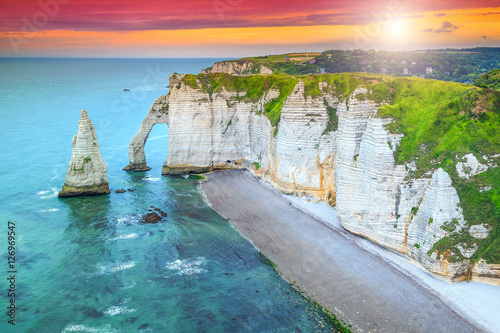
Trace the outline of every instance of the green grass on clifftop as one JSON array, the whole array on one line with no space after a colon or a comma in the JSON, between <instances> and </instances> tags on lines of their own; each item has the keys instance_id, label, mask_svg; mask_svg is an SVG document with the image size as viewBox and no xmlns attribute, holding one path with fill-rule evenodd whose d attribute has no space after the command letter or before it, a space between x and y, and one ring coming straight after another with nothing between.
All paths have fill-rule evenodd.
<instances>
[{"instance_id":1,"label":"green grass on clifftop","mask_svg":"<svg viewBox=\"0 0 500 333\"><path fill-rule=\"evenodd\" d=\"M329 115L329 120L325 132L336 130L338 123L337 110L329 105L324 98L325 94L335 96L342 102L353 96L357 87L364 86L369 92L356 94L358 100L371 100L380 105L378 116L394 119L386 126L390 132L404 135L394 154L396 164L416 163L416 171L409 170L409 178L427 177L440 167L449 174L459 197L467 227L482 224L491 229L488 237L481 240L471 236L468 228L449 231L449 235L436 243L429 253L437 251L440 256L445 254L451 262L465 260L458 247L478 247L473 260L483 259L490 263L500 263L500 167L500 157L491 157L500 153L500 92L464 84L410 77L402 78L378 74L356 73L328 74L308 76L292 76L284 74L239 76L221 73L212 74L187 75L183 80L185 84L197 89L203 89L210 95L221 93L223 88L237 92L235 101L256 102L272 89L279 90L279 96L268 101L260 111L271 120L272 126L277 126L280 120L283 104L301 78L304 83L304 98L322 98ZM455 165L471 152L481 163L490 165L489 170L467 180L458 176Z\"/></svg>"},{"instance_id":2,"label":"green grass on clifftop","mask_svg":"<svg viewBox=\"0 0 500 333\"><path fill-rule=\"evenodd\" d=\"M277 126L281 118L281 111L283 107L283 103L293 90L299 81L296 77L284 74L262 75L238 76L231 75L224 73L213 73L211 74L200 74L196 75L190 74L185 76L182 80L185 84L195 89L203 89L212 97L213 94L220 93L223 88L229 91L233 91L237 92L236 100L246 102L257 102L267 94L270 90L275 89L279 91L279 95L266 103L263 110L257 112L262 112L270 121L272 126ZM197 83L197 81L201 83L201 88Z\"/></svg>"},{"instance_id":3,"label":"green grass on clifftop","mask_svg":"<svg viewBox=\"0 0 500 333\"><path fill-rule=\"evenodd\" d=\"M479 87L493 89L499 91L500 91L500 69L496 69L494 70L489 72L478 77L475 83L475 85Z\"/></svg>"},{"instance_id":4,"label":"green grass on clifftop","mask_svg":"<svg viewBox=\"0 0 500 333\"><path fill-rule=\"evenodd\" d=\"M391 132L405 134L395 153L396 163L416 162L417 170L410 173L410 177L418 178L441 167L448 173L459 196L464 217L469 226L482 224L492 229L488 237L481 240L473 238L466 229L454 232L437 242L428 254L437 251L439 255L446 253L451 262L461 261L465 259L456 246L471 247L477 245L478 249L472 259L476 260L483 258L489 263L500 263L500 248L497 243L500 238L500 168L496 166L489 167L488 171L475 176L468 180L459 177L455 165L462 160L465 154L473 153L483 165L488 162L484 157L496 155L500 152L500 93L492 90L478 88L468 85L431 80L400 78L384 84L389 88L391 103L380 108L379 115L383 117L391 117L395 119L387 127ZM500 158L488 158L490 162L499 166Z\"/></svg>"}]
</instances>

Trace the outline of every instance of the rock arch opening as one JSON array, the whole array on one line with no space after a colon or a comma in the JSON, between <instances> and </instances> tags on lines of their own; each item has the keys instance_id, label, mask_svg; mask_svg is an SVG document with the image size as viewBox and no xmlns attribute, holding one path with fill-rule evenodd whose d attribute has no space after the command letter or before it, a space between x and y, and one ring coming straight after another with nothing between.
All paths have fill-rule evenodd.
<instances>
[{"instance_id":1,"label":"rock arch opening","mask_svg":"<svg viewBox=\"0 0 500 333\"><path fill-rule=\"evenodd\" d=\"M153 131L153 127L158 124L164 124L168 126L168 107L169 109L168 99L168 95L162 95L153 104L149 112L143 120L137 133L132 140L129 146L129 155L130 163L123 169L127 171L146 171L152 169L147 164L146 160L145 147L147 140L153 141L158 140L162 147L158 147L156 142L148 145L148 152L153 156L154 154L153 161L154 165L157 165L156 158L160 158L162 153L164 154L162 158L165 159L168 149L168 127L166 132L164 126L156 127ZM150 138L148 137L152 134Z\"/></svg>"}]
</instances>

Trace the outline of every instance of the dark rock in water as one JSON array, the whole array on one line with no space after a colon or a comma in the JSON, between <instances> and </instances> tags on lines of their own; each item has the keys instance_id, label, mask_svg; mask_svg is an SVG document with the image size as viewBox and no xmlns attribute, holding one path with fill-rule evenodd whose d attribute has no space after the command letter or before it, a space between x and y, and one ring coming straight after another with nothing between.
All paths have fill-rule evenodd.
<instances>
[{"instance_id":1,"label":"dark rock in water","mask_svg":"<svg viewBox=\"0 0 500 333\"><path fill-rule=\"evenodd\" d=\"M159 213L162 217L166 217L167 215L167 213L163 212L161 209L157 208L153 208L153 210Z\"/></svg>"},{"instance_id":2,"label":"dark rock in water","mask_svg":"<svg viewBox=\"0 0 500 333\"><path fill-rule=\"evenodd\" d=\"M126 189L130 192L134 192L136 190L134 189Z\"/></svg>"},{"instance_id":3,"label":"dark rock in water","mask_svg":"<svg viewBox=\"0 0 500 333\"><path fill-rule=\"evenodd\" d=\"M137 317L132 317L128 318L122 321L121 323L135 323L135 321L139 318Z\"/></svg>"},{"instance_id":4,"label":"dark rock in water","mask_svg":"<svg viewBox=\"0 0 500 333\"><path fill-rule=\"evenodd\" d=\"M115 190L115 193L125 193L126 192L125 189L121 189L119 190Z\"/></svg>"},{"instance_id":5,"label":"dark rock in water","mask_svg":"<svg viewBox=\"0 0 500 333\"><path fill-rule=\"evenodd\" d=\"M84 311L84 313L87 317L94 318L102 317L104 314L103 312L95 309L88 309Z\"/></svg>"},{"instance_id":6,"label":"dark rock in water","mask_svg":"<svg viewBox=\"0 0 500 333\"><path fill-rule=\"evenodd\" d=\"M159 222L162 218L163 217L161 217L155 213L148 213L142 217L141 222L147 224L155 224Z\"/></svg>"},{"instance_id":7,"label":"dark rock in water","mask_svg":"<svg viewBox=\"0 0 500 333\"><path fill-rule=\"evenodd\" d=\"M131 91L128 89L123 89L123 91Z\"/></svg>"},{"instance_id":8,"label":"dark rock in water","mask_svg":"<svg viewBox=\"0 0 500 333\"><path fill-rule=\"evenodd\" d=\"M149 327L149 324L145 323L141 325L140 325L138 329L141 330L146 328Z\"/></svg>"}]
</instances>

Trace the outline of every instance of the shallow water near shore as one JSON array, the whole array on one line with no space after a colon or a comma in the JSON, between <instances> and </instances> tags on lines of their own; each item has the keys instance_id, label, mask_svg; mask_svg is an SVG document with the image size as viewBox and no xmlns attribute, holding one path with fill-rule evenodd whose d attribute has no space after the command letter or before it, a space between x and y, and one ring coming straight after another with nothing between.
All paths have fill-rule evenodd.
<instances>
[{"instance_id":1,"label":"shallow water near shore","mask_svg":"<svg viewBox=\"0 0 500 333\"><path fill-rule=\"evenodd\" d=\"M126 332L130 331L171 332L310 332L333 331L323 314L286 283L248 241L241 237L230 224L207 206L200 192L198 180L160 176L161 166L167 154L168 130L166 125L155 126L146 145L147 164L154 168L148 172L130 173L121 170L128 162L128 145L154 100L167 92L168 76L174 72L196 73L219 59L93 59L0 59L0 103L2 143L0 182L2 186L0 215L2 223L1 241L2 267L7 265L7 221L15 222L16 240L16 326L9 325L4 314L0 326L1 332ZM56 196L63 184L71 154L71 139L77 133L80 110L86 108L96 129L102 153L107 164L111 195L60 199ZM163 221L155 225L138 223L152 205L169 214ZM10 298L3 291L0 296L1 307L8 307ZM123 188L134 192L113 193ZM6 279L2 278L4 291L8 288Z\"/></svg>"}]
</instances>

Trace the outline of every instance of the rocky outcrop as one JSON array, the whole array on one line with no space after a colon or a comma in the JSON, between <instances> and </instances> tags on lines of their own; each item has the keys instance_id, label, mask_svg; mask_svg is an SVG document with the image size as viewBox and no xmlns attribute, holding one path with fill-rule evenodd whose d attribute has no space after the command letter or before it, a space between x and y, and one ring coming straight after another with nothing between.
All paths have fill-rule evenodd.
<instances>
[{"instance_id":1,"label":"rocky outcrop","mask_svg":"<svg viewBox=\"0 0 500 333\"><path fill-rule=\"evenodd\" d=\"M227 61L215 63L211 68L202 70L201 73L226 73L234 75L240 75L251 70L251 69L254 64L253 62L245 60L241 60L237 61Z\"/></svg>"},{"instance_id":2,"label":"rocky outcrop","mask_svg":"<svg viewBox=\"0 0 500 333\"><path fill-rule=\"evenodd\" d=\"M201 74L218 73L225 73L233 75L240 75L251 74L250 71L254 74L273 74L273 70L265 65L256 65L254 69L254 64L253 62L246 60L240 60L236 61L227 61L216 63L210 68L204 69L200 72Z\"/></svg>"},{"instance_id":3,"label":"rocky outcrop","mask_svg":"<svg viewBox=\"0 0 500 333\"><path fill-rule=\"evenodd\" d=\"M134 137L129 147L129 154L130 164L125 167L124 170L129 171L147 171L152 169L146 165L146 157L144 151L144 147L152 127L156 124L163 123L167 123L167 118L169 106L168 102L169 96L167 95L162 95L152 105L148 114L141 123L138 133Z\"/></svg>"},{"instance_id":4,"label":"rocky outcrop","mask_svg":"<svg viewBox=\"0 0 500 333\"><path fill-rule=\"evenodd\" d=\"M465 161L457 163L456 169L460 177L463 178L470 179L470 177L474 176L480 173L487 171L488 166L480 163L476 157L472 154L466 154L464 157Z\"/></svg>"},{"instance_id":5,"label":"rocky outcrop","mask_svg":"<svg viewBox=\"0 0 500 333\"><path fill-rule=\"evenodd\" d=\"M72 142L73 148L72 154L63 188L58 197L67 197L89 195L110 194L107 176L107 167L102 157L99 146L94 127L85 109L81 113L78 132L73 138Z\"/></svg>"},{"instance_id":6,"label":"rocky outcrop","mask_svg":"<svg viewBox=\"0 0 500 333\"><path fill-rule=\"evenodd\" d=\"M450 235L452 231L463 230L480 239L486 238L490 230L484 227L471 227L465 221L457 192L448 173L440 168L430 171L420 178L413 178L408 175L415 165L396 165L393 155L403 136L399 134L391 134L385 127L391 120L378 117L379 104L367 98L367 89L362 86L345 98L325 82L318 83L319 94L311 95L305 92L304 82L300 81L283 102L280 121L275 127L264 114L266 104L277 99L280 92L272 87L257 101L241 100L241 93L221 87L215 92L185 84L179 74L170 78L170 91L168 97L161 97L161 102L156 101L130 145L130 165L145 165L143 146L151 127L157 122L166 122L169 127L168 153L161 174L182 174L232 168L246 168L255 175L270 183L281 192L297 195L308 195L335 205L340 222L347 230L371 239L381 245L404 254L430 271L451 282L457 282L469 278L476 281L500 284L500 267L479 260L472 265L469 259L477 249L465 244L458 246L465 260L455 261L433 250L438 241ZM160 115L158 110L160 103L165 111Z\"/></svg>"},{"instance_id":7,"label":"rocky outcrop","mask_svg":"<svg viewBox=\"0 0 500 333\"><path fill-rule=\"evenodd\" d=\"M260 70L260 74L273 74L273 70L266 66L262 65L261 64Z\"/></svg>"}]
</instances>

